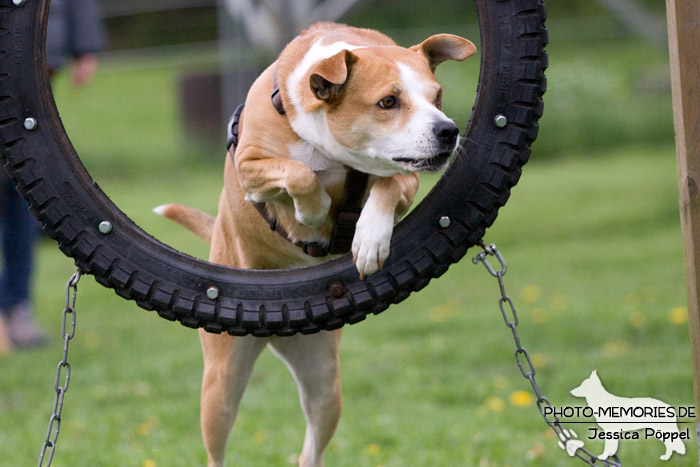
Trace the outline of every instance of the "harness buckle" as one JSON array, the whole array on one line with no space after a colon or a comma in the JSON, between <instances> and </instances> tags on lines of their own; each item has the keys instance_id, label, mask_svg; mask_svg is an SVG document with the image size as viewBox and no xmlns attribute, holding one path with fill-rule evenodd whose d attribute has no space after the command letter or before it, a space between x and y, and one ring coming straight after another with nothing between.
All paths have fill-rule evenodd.
<instances>
[{"instance_id":1,"label":"harness buckle","mask_svg":"<svg viewBox=\"0 0 700 467\"><path fill-rule=\"evenodd\" d=\"M239 124L241 116L244 106L244 104L240 104L236 109L232 115L228 123L227 128L227 150L229 150L232 146L236 147L238 144L239 128Z\"/></svg>"}]
</instances>

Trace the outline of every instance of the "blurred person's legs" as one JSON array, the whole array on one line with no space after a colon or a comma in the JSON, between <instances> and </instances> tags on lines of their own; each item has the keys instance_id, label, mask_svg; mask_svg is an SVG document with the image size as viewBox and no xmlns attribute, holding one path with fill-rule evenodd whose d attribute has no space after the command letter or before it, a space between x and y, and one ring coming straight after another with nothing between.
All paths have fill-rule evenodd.
<instances>
[{"instance_id":1,"label":"blurred person's legs","mask_svg":"<svg viewBox=\"0 0 700 467\"><path fill-rule=\"evenodd\" d=\"M2 271L0 275L0 311L13 344L18 347L28 347L40 345L47 339L34 322L30 294L30 285L37 228L36 222L29 211L27 204L18 194L11 179L4 173L0 173L0 230L2 253Z\"/></svg>"}]
</instances>

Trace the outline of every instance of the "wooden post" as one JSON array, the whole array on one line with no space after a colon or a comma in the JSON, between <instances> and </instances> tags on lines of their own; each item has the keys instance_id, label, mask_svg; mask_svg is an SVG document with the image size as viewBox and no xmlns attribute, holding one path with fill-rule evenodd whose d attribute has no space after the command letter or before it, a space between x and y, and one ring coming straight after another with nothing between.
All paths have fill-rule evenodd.
<instances>
[{"instance_id":1,"label":"wooden post","mask_svg":"<svg viewBox=\"0 0 700 467\"><path fill-rule=\"evenodd\" d=\"M675 130L682 231L683 235L691 350L693 363L695 406L700 409L700 238L700 0L667 0L667 12Z\"/></svg>"}]
</instances>

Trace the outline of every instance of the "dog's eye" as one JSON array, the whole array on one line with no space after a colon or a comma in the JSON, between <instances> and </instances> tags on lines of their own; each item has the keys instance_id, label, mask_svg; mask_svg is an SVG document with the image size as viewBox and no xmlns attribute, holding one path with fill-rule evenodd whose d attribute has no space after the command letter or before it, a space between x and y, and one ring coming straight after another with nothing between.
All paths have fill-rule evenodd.
<instances>
[{"instance_id":1,"label":"dog's eye","mask_svg":"<svg viewBox=\"0 0 700 467\"><path fill-rule=\"evenodd\" d=\"M440 110L442 109L442 96L443 98L442 90L439 92L435 102L435 106Z\"/></svg>"},{"instance_id":2,"label":"dog's eye","mask_svg":"<svg viewBox=\"0 0 700 467\"><path fill-rule=\"evenodd\" d=\"M399 99L394 96L387 96L378 102L378 106L381 108L386 110L391 109L397 106L398 104L398 100Z\"/></svg>"}]
</instances>

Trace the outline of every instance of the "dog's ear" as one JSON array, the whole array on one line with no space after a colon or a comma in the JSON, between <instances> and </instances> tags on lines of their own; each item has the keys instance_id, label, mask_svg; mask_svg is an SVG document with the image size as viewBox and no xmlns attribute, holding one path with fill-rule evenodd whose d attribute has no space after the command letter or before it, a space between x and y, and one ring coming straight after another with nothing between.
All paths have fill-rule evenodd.
<instances>
[{"instance_id":1,"label":"dog's ear","mask_svg":"<svg viewBox=\"0 0 700 467\"><path fill-rule=\"evenodd\" d=\"M428 61L431 69L434 73L438 65L448 60L453 60L462 61L473 55L476 51L476 47L471 41L455 35L449 34L438 34L430 37L420 44L411 47L410 50L424 54Z\"/></svg>"},{"instance_id":2,"label":"dog's ear","mask_svg":"<svg viewBox=\"0 0 700 467\"><path fill-rule=\"evenodd\" d=\"M311 72L310 79L310 83L311 91L317 99L330 103L338 99L341 95L353 64L354 64L358 57L347 50L342 51L322 61L315 65Z\"/></svg>"}]
</instances>

